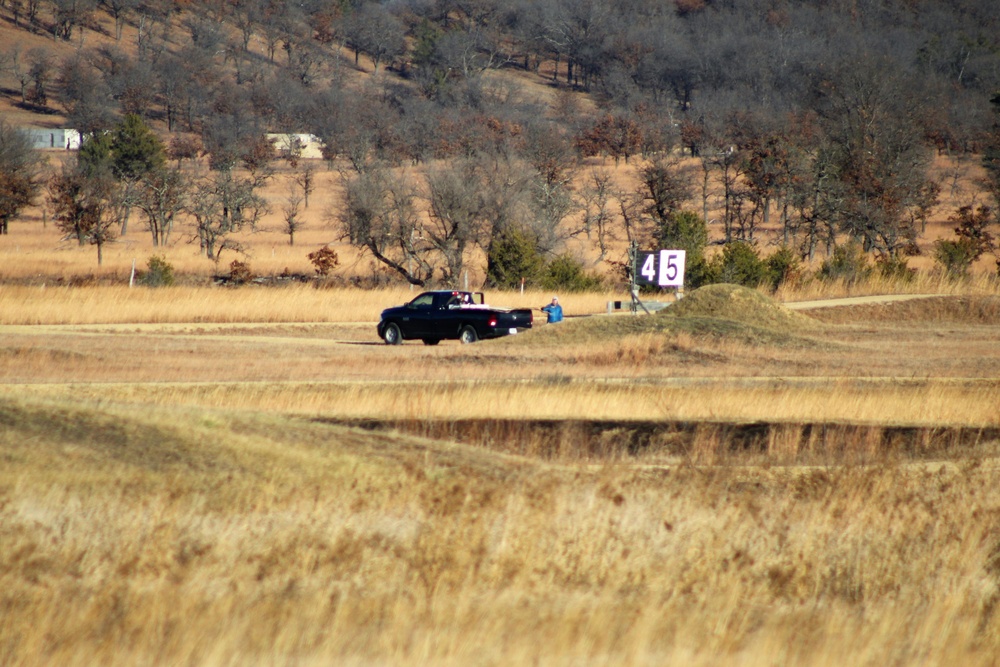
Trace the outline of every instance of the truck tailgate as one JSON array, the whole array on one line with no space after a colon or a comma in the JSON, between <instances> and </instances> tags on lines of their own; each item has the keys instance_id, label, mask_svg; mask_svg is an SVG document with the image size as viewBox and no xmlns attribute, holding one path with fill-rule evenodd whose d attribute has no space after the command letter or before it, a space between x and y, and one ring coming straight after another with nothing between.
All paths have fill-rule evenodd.
<instances>
[{"instance_id":1,"label":"truck tailgate","mask_svg":"<svg viewBox=\"0 0 1000 667\"><path fill-rule=\"evenodd\" d=\"M503 313L500 321L503 326L522 328L531 328L532 325L533 315L531 311L526 309L509 310Z\"/></svg>"}]
</instances>

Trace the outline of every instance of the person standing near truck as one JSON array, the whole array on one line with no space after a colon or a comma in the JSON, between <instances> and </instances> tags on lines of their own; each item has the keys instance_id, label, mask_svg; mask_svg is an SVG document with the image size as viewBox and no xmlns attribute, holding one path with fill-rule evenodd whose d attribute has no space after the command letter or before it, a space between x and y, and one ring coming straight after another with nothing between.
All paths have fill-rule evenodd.
<instances>
[{"instance_id":1,"label":"person standing near truck","mask_svg":"<svg viewBox=\"0 0 1000 667\"><path fill-rule=\"evenodd\" d=\"M557 296L553 296L551 303L539 309L547 314L547 323L550 324L561 322L563 319L563 311Z\"/></svg>"}]
</instances>

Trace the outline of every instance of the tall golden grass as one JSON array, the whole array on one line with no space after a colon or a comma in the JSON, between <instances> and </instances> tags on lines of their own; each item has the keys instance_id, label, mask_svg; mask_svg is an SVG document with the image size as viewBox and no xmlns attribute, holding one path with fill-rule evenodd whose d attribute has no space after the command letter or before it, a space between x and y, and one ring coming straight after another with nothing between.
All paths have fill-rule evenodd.
<instances>
[{"instance_id":1,"label":"tall golden grass","mask_svg":"<svg viewBox=\"0 0 1000 667\"><path fill-rule=\"evenodd\" d=\"M84 400L54 401L0 399L4 464L0 469L0 662L6 665L323 665L642 665L795 664L799 665L994 664L1000 647L997 609L1000 493L994 462L977 458L953 464L883 462L818 468L749 468L725 465L645 468L551 464L443 442L366 432L276 416L185 408L124 407Z\"/></svg>"},{"instance_id":2,"label":"tall golden grass","mask_svg":"<svg viewBox=\"0 0 1000 667\"><path fill-rule=\"evenodd\" d=\"M952 278L942 272L931 269L920 271L906 279L882 276L877 273L860 280L825 280L813 278L780 286L774 295L779 301L799 301L873 295L904 294L981 295L1000 295L1000 282L998 274L985 268L964 278Z\"/></svg>"},{"instance_id":3,"label":"tall golden grass","mask_svg":"<svg viewBox=\"0 0 1000 667\"><path fill-rule=\"evenodd\" d=\"M907 383L874 379L837 382L824 378L797 382L785 380L736 381L716 378L670 382L633 383L540 378L532 381L406 381L208 383L105 383L20 385L18 393L69 400L74 397L165 407L186 405L342 419L437 420L477 418L510 419L625 419L685 421L780 422L833 422L892 425L1000 427L1000 380L919 380Z\"/></svg>"},{"instance_id":4,"label":"tall golden grass","mask_svg":"<svg viewBox=\"0 0 1000 667\"><path fill-rule=\"evenodd\" d=\"M0 382L24 385L22 391L144 401L160 405L186 404L352 418L405 419L456 419L483 416L538 419L666 419L995 426L1000 356L996 352L996 299L932 299L839 312L837 326L822 325L782 332L722 320L621 315L575 319L500 341L470 346L447 342L433 349L416 343L390 348L379 343L374 328L378 308L408 298L410 291L317 290L302 286L274 289L181 288L157 290L102 287L52 288L1 286L3 343L0 347ZM578 307L601 310L606 295L566 295L568 312ZM516 305L544 302L543 293L500 293L503 304ZM778 304L749 300L755 309L781 310ZM893 321L891 313L905 314L903 322ZM8 322L49 322L43 326ZM733 311L734 316L766 316Z\"/></svg>"},{"instance_id":5,"label":"tall golden grass","mask_svg":"<svg viewBox=\"0 0 1000 667\"><path fill-rule=\"evenodd\" d=\"M381 310L410 300L422 290L403 286L369 289L319 286L294 282L280 287L247 286L237 287L207 286L177 286L165 288L129 287L125 285L36 285L0 284L0 324L190 323L377 322ZM928 278L906 283L893 283L874 278L867 282L849 286L843 283L809 283L797 291L787 286L774 295L778 301L801 301L876 294L922 294L1000 296L1000 282L986 275L964 281L949 281ZM559 294L567 316L606 314L609 301L630 302L627 296L612 289L605 291ZM494 306L537 309L549 302L553 292L531 289L526 291L486 290L487 303ZM642 295L644 299L672 302L675 298L672 293Z\"/></svg>"},{"instance_id":6,"label":"tall golden grass","mask_svg":"<svg viewBox=\"0 0 1000 667\"><path fill-rule=\"evenodd\" d=\"M152 289L143 287L113 286L31 286L0 284L0 324L186 323L377 322L381 311L388 307L405 303L421 292L418 288L397 287L376 289L344 288L319 289L309 285L295 284L274 288L247 286L237 288L184 286ZM487 303L500 307L539 308L549 302L552 293L532 290L523 293L518 291L486 291ZM608 301L622 298L612 293L593 292L561 296L568 315L606 313Z\"/></svg>"}]
</instances>

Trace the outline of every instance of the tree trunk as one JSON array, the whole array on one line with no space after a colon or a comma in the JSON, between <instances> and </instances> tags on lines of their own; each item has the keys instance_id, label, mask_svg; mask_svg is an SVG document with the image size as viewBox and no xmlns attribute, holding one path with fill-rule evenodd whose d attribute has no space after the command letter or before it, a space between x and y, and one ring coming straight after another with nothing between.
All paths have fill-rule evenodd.
<instances>
[{"instance_id":1,"label":"tree trunk","mask_svg":"<svg viewBox=\"0 0 1000 667\"><path fill-rule=\"evenodd\" d=\"M789 245L790 235L788 207L787 200L782 203L781 215L781 219L783 231L783 245L787 247Z\"/></svg>"},{"instance_id":2,"label":"tree trunk","mask_svg":"<svg viewBox=\"0 0 1000 667\"><path fill-rule=\"evenodd\" d=\"M131 205L126 204L123 209L121 216L121 222L120 235L125 236L127 232L128 226L131 210Z\"/></svg>"},{"instance_id":3,"label":"tree trunk","mask_svg":"<svg viewBox=\"0 0 1000 667\"><path fill-rule=\"evenodd\" d=\"M710 166L707 161L703 159L702 162L703 180L702 185L702 197L703 219L707 225L709 221L708 216L709 186Z\"/></svg>"}]
</instances>

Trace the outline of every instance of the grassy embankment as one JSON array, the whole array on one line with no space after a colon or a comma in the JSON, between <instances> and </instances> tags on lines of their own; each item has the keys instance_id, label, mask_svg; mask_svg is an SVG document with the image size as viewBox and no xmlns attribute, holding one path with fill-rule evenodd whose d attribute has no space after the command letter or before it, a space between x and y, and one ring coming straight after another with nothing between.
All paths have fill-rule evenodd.
<instances>
[{"instance_id":1,"label":"grassy embankment","mask_svg":"<svg viewBox=\"0 0 1000 667\"><path fill-rule=\"evenodd\" d=\"M689 664L994 664L1000 632L996 609L1000 504L995 463L988 448L956 462L920 463L889 456L871 464L805 468L729 466L724 455L709 468L691 462L670 467L538 460L394 434L375 434L286 416L175 407L13 398L0 400L3 464L0 474L0 593L0 661L7 665L256 664Z\"/></svg>"},{"instance_id":2,"label":"grassy embankment","mask_svg":"<svg viewBox=\"0 0 1000 667\"><path fill-rule=\"evenodd\" d=\"M580 664L994 664L996 656L1000 490L997 479L996 297L966 297L800 314L741 291L692 298L670 316L579 319L488 345L385 348L370 334L325 341L335 324L253 327L272 307L307 314L338 293L296 288L270 304L272 290L207 290L200 310L184 303L200 291L106 292L88 302L89 290L3 288L44 312L50 294L83 326L7 334L0 364L0 457L0 664L80 664ZM667 435L640 451L532 444L523 430L499 431L476 446L342 426L339 418L440 421L480 418L697 420L788 422L742 450L726 428L708 425L686 440ZM130 331L106 321L182 322L222 323L222 327ZM902 445L886 437L892 424L929 427ZM955 426L982 428L984 436L957 442L947 434ZM256 368L257 377L228 382L227 365ZM797 422L841 422L815 439ZM219 305L242 298L243 320ZM120 305L94 316L113 295Z\"/></svg>"}]
</instances>

